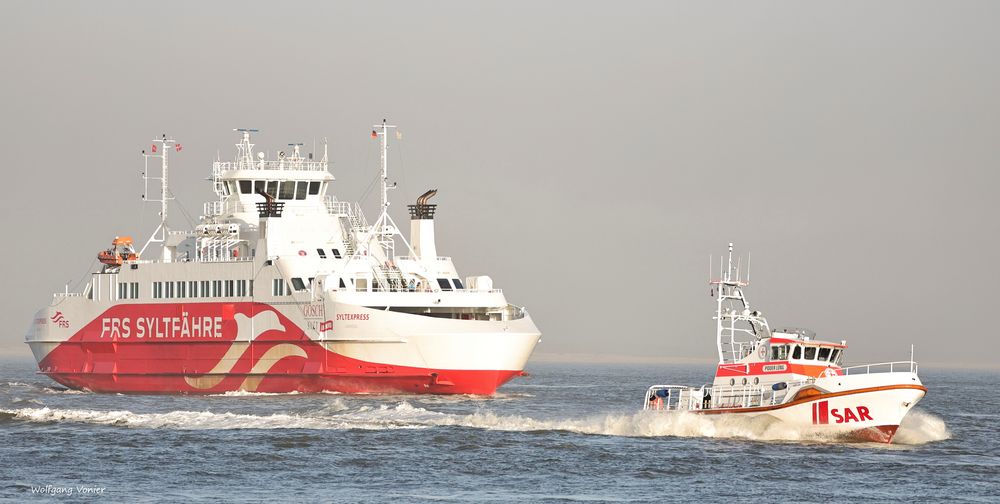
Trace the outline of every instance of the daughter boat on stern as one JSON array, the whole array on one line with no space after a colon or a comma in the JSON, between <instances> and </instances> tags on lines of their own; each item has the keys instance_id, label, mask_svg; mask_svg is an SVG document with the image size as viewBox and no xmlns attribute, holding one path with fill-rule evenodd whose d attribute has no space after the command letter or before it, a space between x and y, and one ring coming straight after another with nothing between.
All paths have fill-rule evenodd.
<instances>
[{"instance_id":1,"label":"daughter boat on stern","mask_svg":"<svg viewBox=\"0 0 1000 504\"><path fill-rule=\"evenodd\" d=\"M746 416L768 415L789 424L856 439L890 443L903 418L927 391L917 376L917 363L911 360L847 367L841 367L847 341L838 343L816 340L810 330L785 328L772 330L761 312L752 310L743 293L749 277L742 279L739 265L734 267L732 259L733 244L729 243L728 264L719 279L711 280L717 303L716 315L719 362L714 382L700 387L669 385L653 385L645 392L644 409L668 412L684 411L701 414L728 414Z\"/></svg>"}]
</instances>

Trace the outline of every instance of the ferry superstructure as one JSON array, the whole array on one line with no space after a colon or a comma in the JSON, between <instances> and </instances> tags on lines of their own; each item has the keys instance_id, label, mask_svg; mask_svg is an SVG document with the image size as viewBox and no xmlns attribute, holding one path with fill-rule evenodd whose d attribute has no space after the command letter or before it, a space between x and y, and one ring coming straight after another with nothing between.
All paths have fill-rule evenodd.
<instances>
[{"instance_id":1,"label":"ferry superstructure","mask_svg":"<svg viewBox=\"0 0 1000 504\"><path fill-rule=\"evenodd\" d=\"M235 161L214 161L211 180L218 200L207 202L199 223L193 230L174 230L168 226L168 158L182 146L165 136L155 140L145 159L146 200L160 202L160 225L137 253L130 237L116 237L111 248L98 254L101 265L81 292L62 292L37 313L25 337L42 373L68 387L98 392L207 394L232 391L297 392L487 394L521 373L541 334L524 308L510 303L487 275L461 277L450 257L437 256L434 222L437 205L428 202L437 192L428 190L410 207L410 235L407 241L389 214L388 148L394 126L382 122L370 134L381 143L381 215L370 225L358 205L333 198L326 146L321 159L302 155L301 144L291 144L271 160L251 142L252 129L240 129ZM160 177L150 177L149 160L160 161ZM151 260L146 253L150 246L160 246L160 257ZM160 182L159 198L150 195L149 186ZM401 242L405 255L394 253Z\"/></svg>"},{"instance_id":2,"label":"ferry superstructure","mask_svg":"<svg viewBox=\"0 0 1000 504\"><path fill-rule=\"evenodd\" d=\"M924 396L927 390L917 375L918 367L911 354L910 360L846 367L841 366L847 346L846 341L834 342L816 340L813 331L794 328L771 328L763 314L751 308L742 289L749 284L749 258L744 279L740 260L733 264L733 244L729 243L728 262L719 265L720 276L710 281L712 294L716 299L716 339L719 361L713 382L699 387L676 385L653 385L646 390L643 405L644 410L715 415L768 416L789 424L831 435L887 443L891 442L902 419Z\"/></svg>"}]
</instances>

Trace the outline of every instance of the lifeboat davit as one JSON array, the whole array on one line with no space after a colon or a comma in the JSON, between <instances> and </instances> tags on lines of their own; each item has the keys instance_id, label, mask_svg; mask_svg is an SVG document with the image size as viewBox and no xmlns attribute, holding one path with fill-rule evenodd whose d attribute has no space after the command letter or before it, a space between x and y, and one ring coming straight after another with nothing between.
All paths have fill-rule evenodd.
<instances>
[{"instance_id":1,"label":"lifeboat davit","mask_svg":"<svg viewBox=\"0 0 1000 504\"><path fill-rule=\"evenodd\" d=\"M116 237L113 241L111 248L101 251L97 256L98 260L103 264L110 266L120 266L126 261L137 260L138 256L135 252L133 245L133 239L129 236Z\"/></svg>"}]
</instances>

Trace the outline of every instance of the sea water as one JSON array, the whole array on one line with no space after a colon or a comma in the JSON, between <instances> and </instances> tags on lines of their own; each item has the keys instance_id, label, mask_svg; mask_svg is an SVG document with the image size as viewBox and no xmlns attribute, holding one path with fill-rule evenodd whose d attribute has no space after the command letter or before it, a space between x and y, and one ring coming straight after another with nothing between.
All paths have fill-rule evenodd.
<instances>
[{"instance_id":1,"label":"sea water","mask_svg":"<svg viewBox=\"0 0 1000 504\"><path fill-rule=\"evenodd\" d=\"M643 502L658 501L859 502L1000 502L1000 395L996 391L997 372L920 370L929 395L907 416L892 445L844 442L768 420L641 412L644 390L653 383L701 384L712 375L712 365L657 365L529 364L530 377L514 379L494 396L434 396L234 393L211 396L106 395L67 390L37 373L31 360L0 360L0 498L21 502L40 500L142 501L515 502Z\"/></svg>"}]
</instances>

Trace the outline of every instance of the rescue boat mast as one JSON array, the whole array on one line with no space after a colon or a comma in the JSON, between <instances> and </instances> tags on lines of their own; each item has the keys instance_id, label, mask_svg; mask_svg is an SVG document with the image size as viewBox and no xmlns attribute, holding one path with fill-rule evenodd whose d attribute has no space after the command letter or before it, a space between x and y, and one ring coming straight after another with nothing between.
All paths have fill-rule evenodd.
<instances>
[{"instance_id":1,"label":"rescue boat mast","mask_svg":"<svg viewBox=\"0 0 1000 504\"><path fill-rule=\"evenodd\" d=\"M734 265L732 260L733 250L733 243L729 243L728 256L724 262L720 255L720 275L718 279L712 279L712 258L710 257L710 283L713 287L711 292L716 298L717 308L714 318L717 323L717 345L720 364L735 363L751 352L760 340L770 336L770 329L766 320L761 312L752 310L741 289L749 284L749 258L746 272L741 271L741 259Z\"/></svg>"}]
</instances>

